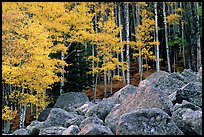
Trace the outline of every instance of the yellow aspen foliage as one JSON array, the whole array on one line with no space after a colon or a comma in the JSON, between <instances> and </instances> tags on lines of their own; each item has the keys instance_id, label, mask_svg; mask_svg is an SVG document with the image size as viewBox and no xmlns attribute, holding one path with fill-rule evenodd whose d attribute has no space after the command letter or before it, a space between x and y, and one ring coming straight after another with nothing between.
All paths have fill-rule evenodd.
<instances>
[{"instance_id":1,"label":"yellow aspen foliage","mask_svg":"<svg viewBox=\"0 0 204 137\"><path fill-rule=\"evenodd\" d=\"M50 24L43 22L42 18L36 18L36 16L32 16L31 10L39 5L39 3L14 3L3 3L2 20L2 30L3 34L2 39L2 77L6 84L11 84L15 87L20 87L29 90L29 92L25 94L21 95L22 99L19 100L18 104L26 104L32 102L38 107L39 106L41 110L47 105L46 98L45 89L50 87L53 83L60 81L60 79L57 75L61 70L59 66L67 64L65 62L57 59L51 59L49 56L53 51L54 46L50 37L48 36L50 35L47 27L50 27ZM61 45L56 48L59 50L65 48ZM31 95L33 91L38 92L34 95ZM57 5L58 9L61 6ZM38 10L32 10L37 12Z\"/></svg>"},{"instance_id":2,"label":"yellow aspen foliage","mask_svg":"<svg viewBox=\"0 0 204 137\"><path fill-rule=\"evenodd\" d=\"M136 36L136 42L130 42L130 44L133 48L135 51L136 52L132 55L135 57L139 57L140 56L144 58L142 59L155 60L156 60L156 57L151 50L151 49L153 46L158 44L159 46L159 43L154 41L153 38L152 34L155 29L155 22L153 18L153 13L152 13L146 9L147 4L146 4L142 3L144 4L139 4L141 8L140 9L139 14L141 18L141 21L136 28L136 34L131 34L134 36ZM141 66L144 68L148 68L148 66L149 65L145 64ZM139 51L139 48L141 48L141 52L137 52Z\"/></svg>"},{"instance_id":3,"label":"yellow aspen foliage","mask_svg":"<svg viewBox=\"0 0 204 137\"><path fill-rule=\"evenodd\" d=\"M121 69L123 64L125 63L120 62L118 59L113 57L113 54L116 53L120 53L125 43L121 43L119 38L117 36L122 28L122 26L118 27L117 26L115 22L114 11L114 6L112 2L108 3L97 3L95 6L96 11L96 15L100 15L100 17L97 23L98 25L99 32L94 34L92 38L91 44L94 44L98 46L96 47L97 53L97 57L90 56L88 59L91 60L93 60L100 63L101 65L102 66L92 68L90 73L94 73L107 74L107 71L110 70L116 70L114 69L119 68ZM105 17L107 19L104 19L104 15Z\"/></svg>"},{"instance_id":4,"label":"yellow aspen foliage","mask_svg":"<svg viewBox=\"0 0 204 137\"><path fill-rule=\"evenodd\" d=\"M180 24L180 22L179 22L181 18L181 16L175 13L176 14L171 14L166 17L167 22L169 25Z\"/></svg>"},{"instance_id":5,"label":"yellow aspen foliage","mask_svg":"<svg viewBox=\"0 0 204 137\"><path fill-rule=\"evenodd\" d=\"M8 106L4 106L2 110L2 120L6 120L5 121L14 119L16 117L17 111L12 111Z\"/></svg>"}]
</instances>

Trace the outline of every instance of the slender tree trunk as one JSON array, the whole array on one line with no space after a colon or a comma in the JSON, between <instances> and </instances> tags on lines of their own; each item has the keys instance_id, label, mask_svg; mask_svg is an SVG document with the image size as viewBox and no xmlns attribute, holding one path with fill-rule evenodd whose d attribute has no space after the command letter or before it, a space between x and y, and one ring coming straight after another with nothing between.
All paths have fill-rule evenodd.
<instances>
[{"instance_id":1,"label":"slender tree trunk","mask_svg":"<svg viewBox=\"0 0 204 137\"><path fill-rule=\"evenodd\" d=\"M127 69L127 85L131 84L130 83L130 70L129 72L130 64L130 57L129 52L130 46L128 43L126 46L126 55ZM126 24L125 22L126 26L126 41L129 42L130 41L129 36L129 7L127 2L125 5L126 19Z\"/></svg>"},{"instance_id":2,"label":"slender tree trunk","mask_svg":"<svg viewBox=\"0 0 204 137\"><path fill-rule=\"evenodd\" d=\"M157 2L154 2L155 17L155 21L156 33L156 42L159 42L158 37L158 22L157 9ZM160 70L159 59L159 46L157 43L156 48L156 70L159 71Z\"/></svg>"},{"instance_id":3,"label":"slender tree trunk","mask_svg":"<svg viewBox=\"0 0 204 137\"><path fill-rule=\"evenodd\" d=\"M115 17L116 25L118 26L119 25L118 20L118 11L117 6L118 8L117 3L116 1L115 6ZM117 75L121 75L120 74L120 70L118 66L117 68ZM116 56L118 60L120 60L119 57L119 53L116 53ZM116 68L113 73L113 77L114 76L116 75Z\"/></svg>"},{"instance_id":4,"label":"slender tree trunk","mask_svg":"<svg viewBox=\"0 0 204 137\"><path fill-rule=\"evenodd\" d=\"M104 70L104 97L106 97L107 93L106 89L107 87L107 76L106 78L107 74L106 76L106 70ZM105 56L104 54L103 60L103 64L107 63L105 61Z\"/></svg>"},{"instance_id":5,"label":"slender tree trunk","mask_svg":"<svg viewBox=\"0 0 204 137\"><path fill-rule=\"evenodd\" d=\"M64 79L65 73L64 75L65 67L64 65L61 65L61 70L62 68L61 75L62 79L61 80L60 90L60 94L61 96L64 92ZM65 52L61 51L61 60L64 61L65 57L64 53ZM65 38L66 40L65 35L66 34L62 34L63 38L63 44L65 44Z\"/></svg>"},{"instance_id":6,"label":"slender tree trunk","mask_svg":"<svg viewBox=\"0 0 204 137\"><path fill-rule=\"evenodd\" d=\"M94 73L92 73L92 80L93 78L92 82L93 86L93 92L95 96L95 82ZM94 45L92 45L92 56L96 56L94 54ZM92 70L94 67L94 59L92 62ZM94 95L94 99L95 101L95 97Z\"/></svg>"},{"instance_id":7,"label":"slender tree trunk","mask_svg":"<svg viewBox=\"0 0 204 137\"><path fill-rule=\"evenodd\" d=\"M121 25L121 8L119 4L118 11L118 17L119 21L118 22L120 27ZM123 83L126 84L126 80L125 75L124 67L122 64L122 73L123 79ZM121 48L121 62L124 62L124 59L123 48ZM120 42L124 41L122 39L122 30L120 30Z\"/></svg>"},{"instance_id":8,"label":"slender tree trunk","mask_svg":"<svg viewBox=\"0 0 204 137\"><path fill-rule=\"evenodd\" d=\"M20 128L25 128L25 124L26 114L27 106L25 105L20 105L20 125L19 123ZM24 93L24 88L22 88L22 93Z\"/></svg>"},{"instance_id":9,"label":"slender tree trunk","mask_svg":"<svg viewBox=\"0 0 204 137\"><path fill-rule=\"evenodd\" d=\"M167 59L168 68L168 72L171 73L171 68L170 63L169 52L168 39L167 27L166 16L165 6L165 2L163 2L163 12L164 18L165 32L165 37L166 45Z\"/></svg>"},{"instance_id":10,"label":"slender tree trunk","mask_svg":"<svg viewBox=\"0 0 204 137\"><path fill-rule=\"evenodd\" d=\"M143 72L142 63L142 58L141 47L142 46L138 45L138 49L139 55L138 60L138 64L139 68L138 66L139 70L140 81L142 81L142 70ZM139 13L140 8L139 5L136 5L136 15L138 26L140 24L140 20Z\"/></svg>"},{"instance_id":11,"label":"slender tree trunk","mask_svg":"<svg viewBox=\"0 0 204 137\"><path fill-rule=\"evenodd\" d=\"M183 67L186 68L185 54L185 46L183 43L182 47L182 51L183 61ZM184 22L182 18L181 27L181 36L183 40L184 38ZM182 8L182 2L180 2L180 8ZM181 16L183 19L183 14L181 10Z\"/></svg>"},{"instance_id":12,"label":"slender tree trunk","mask_svg":"<svg viewBox=\"0 0 204 137\"><path fill-rule=\"evenodd\" d=\"M10 131L10 124L11 124L10 120L6 120L4 123L4 133L8 134Z\"/></svg>"},{"instance_id":13,"label":"slender tree trunk","mask_svg":"<svg viewBox=\"0 0 204 137\"><path fill-rule=\"evenodd\" d=\"M199 22L199 18L198 11L199 5L197 1L196 4L196 11L197 9L196 17L196 21L197 35L197 39L196 37L197 41L197 72L202 65L201 62L201 52L200 37L200 33Z\"/></svg>"}]
</instances>

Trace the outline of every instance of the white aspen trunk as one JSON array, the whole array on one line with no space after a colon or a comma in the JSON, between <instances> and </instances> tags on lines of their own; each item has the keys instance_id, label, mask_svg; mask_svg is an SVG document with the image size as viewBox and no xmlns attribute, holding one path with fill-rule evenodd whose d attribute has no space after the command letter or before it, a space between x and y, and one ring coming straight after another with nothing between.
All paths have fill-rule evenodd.
<instances>
[{"instance_id":1,"label":"white aspen trunk","mask_svg":"<svg viewBox=\"0 0 204 137\"><path fill-rule=\"evenodd\" d=\"M170 63L169 52L168 39L167 27L166 16L165 6L165 2L163 2L163 12L164 18L165 32L165 37L166 45L167 59L168 68L168 72L171 73L171 68Z\"/></svg>"},{"instance_id":2,"label":"white aspen trunk","mask_svg":"<svg viewBox=\"0 0 204 137\"><path fill-rule=\"evenodd\" d=\"M34 106L31 102L30 106L31 104L31 114L34 114Z\"/></svg>"},{"instance_id":3,"label":"white aspen trunk","mask_svg":"<svg viewBox=\"0 0 204 137\"><path fill-rule=\"evenodd\" d=\"M118 20L119 26L121 26L121 14L120 16L121 12L121 8L119 4L118 11L118 16L119 22ZM123 79L123 83L126 84L126 80L125 75L124 67L122 64L122 73ZM124 62L124 59L123 48L121 48L121 62ZM120 30L120 42L124 41L122 39L122 30Z\"/></svg>"},{"instance_id":4,"label":"white aspen trunk","mask_svg":"<svg viewBox=\"0 0 204 137\"><path fill-rule=\"evenodd\" d=\"M198 10L199 6L197 1L196 3L196 9L197 11L196 16L196 20L197 34L197 70L200 70L198 69L202 66L201 59L201 50L200 39L200 35L199 20Z\"/></svg>"},{"instance_id":5,"label":"white aspen trunk","mask_svg":"<svg viewBox=\"0 0 204 137\"><path fill-rule=\"evenodd\" d=\"M106 84L107 80L106 75L106 70L104 70L104 97L106 97L107 91L106 92L107 82ZM104 66L105 64L105 56L104 54L103 61Z\"/></svg>"},{"instance_id":6,"label":"white aspen trunk","mask_svg":"<svg viewBox=\"0 0 204 137\"><path fill-rule=\"evenodd\" d=\"M130 46L128 43L126 46L126 55L127 69L127 85L131 84L130 83L130 74L129 70L130 66L130 59L129 50ZM125 5L126 19L126 41L129 42L130 41L129 36L129 7L127 2Z\"/></svg>"},{"instance_id":7,"label":"white aspen trunk","mask_svg":"<svg viewBox=\"0 0 204 137\"><path fill-rule=\"evenodd\" d=\"M157 8L157 2L154 2L154 5L155 9L154 7L155 13L155 20L156 34L156 42L159 42L158 37L158 21ZM156 70L159 71L160 70L159 59L159 46L157 43L156 48Z\"/></svg>"},{"instance_id":8,"label":"white aspen trunk","mask_svg":"<svg viewBox=\"0 0 204 137\"><path fill-rule=\"evenodd\" d=\"M142 58L141 51L141 47L142 46L138 45L138 50L139 54L138 61L139 71L140 81L142 81ZM138 26L140 24L140 20L139 13L140 8L139 5L136 5L137 9L136 10L136 15L138 23Z\"/></svg>"},{"instance_id":9,"label":"white aspen trunk","mask_svg":"<svg viewBox=\"0 0 204 137\"><path fill-rule=\"evenodd\" d=\"M8 134L10 131L10 120L6 120L4 123L4 133Z\"/></svg>"},{"instance_id":10,"label":"white aspen trunk","mask_svg":"<svg viewBox=\"0 0 204 137\"><path fill-rule=\"evenodd\" d=\"M26 116L27 106L25 105L20 105L20 122L19 127L21 128L25 128L25 124ZM22 93L24 93L24 88L22 88Z\"/></svg>"},{"instance_id":11,"label":"white aspen trunk","mask_svg":"<svg viewBox=\"0 0 204 137\"><path fill-rule=\"evenodd\" d=\"M118 24L118 16L117 5L117 1L115 4L115 18L116 24L118 27L119 22ZM113 77L116 75L116 71L117 73L117 75L120 75L120 71L119 67L117 67L117 72L115 68L114 72L113 70ZM116 56L118 60L120 60L119 57L119 53L117 51Z\"/></svg>"},{"instance_id":12,"label":"white aspen trunk","mask_svg":"<svg viewBox=\"0 0 204 137\"><path fill-rule=\"evenodd\" d=\"M145 58L145 63L148 64L148 60L146 59ZM148 72L148 67L146 69Z\"/></svg>"},{"instance_id":13,"label":"white aspen trunk","mask_svg":"<svg viewBox=\"0 0 204 137\"><path fill-rule=\"evenodd\" d=\"M93 92L95 95L95 89L94 91L95 87L95 82L94 73L92 73L92 77L93 81L92 79L93 88ZM94 45L92 45L92 56L96 56L94 54ZM93 59L92 64L92 69L93 69L95 64ZM95 99L95 98L94 97L94 99Z\"/></svg>"},{"instance_id":14,"label":"white aspen trunk","mask_svg":"<svg viewBox=\"0 0 204 137\"><path fill-rule=\"evenodd\" d=\"M93 88L94 96L94 100L96 100L97 84L97 81L98 75L96 72L96 77L94 81L94 73L92 73L93 80L94 90ZM95 23L95 27L96 33L98 33L97 22L97 16L95 15L94 19ZM94 45L92 45L92 56L95 56L95 52ZM93 68L95 64L95 63L93 59L92 66ZM98 69L98 62L96 62L97 65L96 65Z\"/></svg>"},{"instance_id":15,"label":"white aspen trunk","mask_svg":"<svg viewBox=\"0 0 204 137\"><path fill-rule=\"evenodd\" d=\"M98 73L96 73L96 76L94 90L94 101L96 98L97 87L98 79ZM97 61L96 67L98 68L99 64ZM98 59L98 56L97 57Z\"/></svg>"},{"instance_id":16,"label":"white aspen trunk","mask_svg":"<svg viewBox=\"0 0 204 137\"><path fill-rule=\"evenodd\" d=\"M186 68L185 54L185 47L186 46L182 45L182 49L183 63L183 67ZM183 40L184 38L184 23L182 18L181 29L181 36ZM182 8L182 2L180 2L180 8ZM181 10L181 16L183 19L183 13Z\"/></svg>"},{"instance_id":17,"label":"white aspen trunk","mask_svg":"<svg viewBox=\"0 0 204 137\"><path fill-rule=\"evenodd\" d=\"M64 72L61 72L61 76L62 78L60 88L60 94L61 96L64 92ZM64 52L61 52L61 60L64 61ZM64 71L64 65L61 65L62 70Z\"/></svg>"}]
</instances>

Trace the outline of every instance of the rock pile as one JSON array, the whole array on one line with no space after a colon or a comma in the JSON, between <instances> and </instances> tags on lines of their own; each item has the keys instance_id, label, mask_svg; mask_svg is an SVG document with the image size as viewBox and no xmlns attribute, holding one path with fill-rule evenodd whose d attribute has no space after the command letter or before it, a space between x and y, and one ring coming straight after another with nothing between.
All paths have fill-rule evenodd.
<instances>
[{"instance_id":1,"label":"rock pile","mask_svg":"<svg viewBox=\"0 0 204 137\"><path fill-rule=\"evenodd\" d=\"M25 129L19 129L12 133L14 135L202 135L202 77L201 70L197 73L187 69L180 73L169 73L162 71L155 72L144 80L136 87L132 85L127 85L110 97L96 102L90 101L88 99L84 93L67 93L59 97L53 109L48 109L42 112L38 120L34 121Z\"/></svg>"}]
</instances>

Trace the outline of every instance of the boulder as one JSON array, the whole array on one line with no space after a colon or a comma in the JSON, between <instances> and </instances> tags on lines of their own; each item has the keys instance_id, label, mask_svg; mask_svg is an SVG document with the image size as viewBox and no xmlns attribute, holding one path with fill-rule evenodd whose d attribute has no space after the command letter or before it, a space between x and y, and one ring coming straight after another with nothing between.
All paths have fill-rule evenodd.
<instances>
[{"instance_id":1,"label":"boulder","mask_svg":"<svg viewBox=\"0 0 204 137\"><path fill-rule=\"evenodd\" d=\"M164 78L170 75L168 74L170 73L168 73L164 71L159 71L155 72L150 75L144 80L140 82L138 86L139 90L144 90L149 86L156 86L160 79L160 78Z\"/></svg>"},{"instance_id":2,"label":"boulder","mask_svg":"<svg viewBox=\"0 0 204 137\"><path fill-rule=\"evenodd\" d=\"M104 98L102 101L95 105L93 105L90 109L89 108L85 114L86 117L95 116L96 116L102 120L104 121L106 116L107 116L113 107L115 106L116 102L113 100Z\"/></svg>"},{"instance_id":3,"label":"boulder","mask_svg":"<svg viewBox=\"0 0 204 137\"><path fill-rule=\"evenodd\" d=\"M132 85L126 85L126 86L122 88L118 91L114 93L110 98L109 96L109 99L114 100L118 103L122 102L128 95L133 93L137 91L137 87Z\"/></svg>"},{"instance_id":4,"label":"boulder","mask_svg":"<svg viewBox=\"0 0 204 137\"><path fill-rule=\"evenodd\" d=\"M66 128L62 127L57 127L54 126L46 128L40 130L39 136L40 135L62 135L62 134Z\"/></svg>"},{"instance_id":5,"label":"boulder","mask_svg":"<svg viewBox=\"0 0 204 137\"><path fill-rule=\"evenodd\" d=\"M86 124L77 135L114 135L113 133L110 129L110 128L99 124L89 123L90 124Z\"/></svg>"},{"instance_id":6,"label":"boulder","mask_svg":"<svg viewBox=\"0 0 204 137\"><path fill-rule=\"evenodd\" d=\"M173 106L172 111L172 113L178 109L180 108L183 109L187 108L192 110L195 111L197 110L202 111L202 109L194 104L189 102L185 100L183 100L182 103L177 103Z\"/></svg>"},{"instance_id":7,"label":"boulder","mask_svg":"<svg viewBox=\"0 0 204 137\"><path fill-rule=\"evenodd\" d=\"M186 100L196 105L201 107L202 105L202 83L198 82L191 82L185 85L177 91L176 97L178 101L176 102L180 103L183 101L181 100Z\"/></svg>"},{"instance_id":8,"label":"boulder","mask_svg":"<svg viewBox=\"0 0 204 137\"><path fill-rule=\"evenodd\" d=\"M116 129L116 135L183 135L182 131L180 130L170 118L170 116L162 110L158 108L149 108L147 109L143 108L145 109L140 109L123 114L119 119L119 122Z\"/></svg>"},{"instance_id":9,"label":"boulder","mask_svg":"<svg viewBox=\"0 0 204 137\"><path fill-rule=\"evenodd\" d=\"M39 135L40 129L44 127L44 122L42 122L35 120L36 121L32 121L30 125L25 128L28 130L28 134L31 135Z\"/></svg>"},{"instance_id":10,"label":"boulder","mask_svg":"<svg viewBox=\"0 0 204 137\"><path fill-rule=\"evenodd\" d=\"M193 111L184 113L182 116L183 119L182 119L187 126L188 124L189 129L190 127L192 131L193 130L197 135L202 135L202 111L196 110L198 111Z\"/></svg>"},{"instance_id":11,"label":"boulder","mask_svg":"<svg viewBox=\"0 0 204 137\"><path fill-rule=\"evenodd\" d=\"M69 93L65 93L58 97L58 98L54 106L54 108L59 108L64 109L68 111L73 111L73 108L76 107L80 106L89 101L89 100L85 93L81 92L67 92Z\"/></svg>"},{"instance_id":12,"label":"boulder","mask_svg":"<svg viewBox=\"0 0 204 137\"><path fill-rule=\"evenodd\" d=\"M22 129L18 129L13 132L12 135L29 135L28 130L23 128Z\"/></svg>"},{"instance_id":13,"label":"boulder","mask_svg":"<svg viewBox=\"0 0 204 137\"><path fill-rule=\"evenodd\" d=\"M62 135L77 135L80 131L78 126L76 125L72 125L70 126L66 129L63 131Z\"/></svg>"},{"instance_id":14,"label":"boulder","mask_svg":"<svg viewBox=\"0 0 204 137\"><path fill-rule=\"evenodd\" d=\"M94 104L96 103L88 102L86 103L81 106L77 108L76 109L75 111L80 115L85 115L85 114L88 110L89 109L93 106L96 105Z\"/></svg>"},{"instance_id":15,"label":"boulder","mask_svg":"<svg viewBox=\"0 0 204 137\"><path fill-rule=\"evenodd\" d=\"M202 109L189 102L183 99L182 104L180 104L176 103L173 108L172 111L173 111L172 114L171 118L182 131L184 134L189 135L197 135L201 133L200 131L202 131ZM201 120L200 121L200 122L197 121ZM201 111L201 116L200 114ZM194 116L192 115L195 114ZM198 123L193 123L196 122ZM189 118L191 119L188 119ZM193 121L194 120L196 121Z\"/></svg>"},{"instance_id":16,"label":"boulder","mask_svg":"<svg viewBox=\"0 0 204 137\"><path fill-rule=\"evenodd\" d=\"M87 124L92 123L96 124L103 125L103 121L97 117L88 117L84 119L81 123L79 127L81 129Z\"/></svg>"},{"instance_id":17,"label":"boulder","mask_svg":"<svg viewBox=\"0 0 204 137\"><path fill-rule=\"evenodd\" d=\"M49 116L48 117L45 121L44 124L45 122L44 126L46 127L55 126L60 126L68 128L65 126L65 122L69 120L70 119L74 119L79 116L76 112L68 112L60 108L53 108L50 112Z\"/></svg>"},{"instance_id":18,"label":"boulder","mask_svg":"<svg viewBox=\"0 0 204 137\"><path fill-rule=\"evenodd\" d=\"M41 122L46 120L52 108L46 108L39 114L41 115L39 115L37 120Z\"/></svg>"},{"instance_id":19,"label":"boulder","mask_svg":"<svg viewBox=\"0 0 204 137\"><path fill-rule=\"evenodd\" d=\"M177 95L177 91L174 91L174 92L169 95L168 94L168 99L174 104L178 103L176 96Z\"/></svg>"},{"instance_id":20,"label":"boulder","mask_svg":"<svg viewBox=\"0 0 204 137\"><path fill-rule=\"evenodd\" d=\"M170 76L160 78L156 85L156 87L158 87L163 93L164 94L167 96L171 95L171 94L177 90L178 90L186 84L180 80L176 78L171 77L171 75L168 75Z\"/></svg>"},{"instance_id":21,"label":"boulder","mask_svg":"<svg viewBox=\"0 0 204 137\"><path fill-rule=\"evenodd\" d=\"M184 77L184 81L182 81L186 84L193 81L196 82L201 82L198 78L196 72L195 72L190 69L183 69L185 70L181 73Z\"/></svg>"},{"instance_id":22,"label":"boulder","mask_svg":"<svg viewBox=\"0 0 204 137\"><path fill-rule=\"evenodd\" d=\"M118 123L118 119L119 115L118 114L120 113L120 109L119 108L121 104L116 104L110 112L105 119L105 121L104 125L110 127L110 128L115 134L115 128Z\"/></svg>"},{"instance_id":23,"label":"boulder","mask_svg":"<svg viewBox=\"0 0 204 137\"><path fill-rule=\"evenodd\" d=\"M177 79L183 82L184 80L184 76L177 72L175 72L171 73L169 74L171 75L167 76L172 78Z\"/></svg>"},{"instance_id":24,"label":"boulder","mask_svg":"<svg viewBox=\"0 0 204 137\"><path fill-rule=\"evenodd\" d=\"M170 115L171 111L171 109L173 106L172 102L161 93L158 88L149 86L149 87L146 88L145 91L137 91L137 93L134 93L128 96L121 104L122 105L117 105L107 116L105 119L105 125L109 126L114 133L115 131L116 126L118 123L119 117L123 114L135 110L142 108L160 108L166 112Z\"/></svg>"},{"instance_id":25,"label":"boulder","mask_svg":"<svg viewBox=\"0 0 204 137\"><path fill-rule=\"evenodd\" d=\"M85 117L80 115L75 115L75 117L70 119L67 119L64 124L64 127L68 127L72 125L76 125L79 126L82 121L83 121Z\"/></svg>"}]
</instances>

